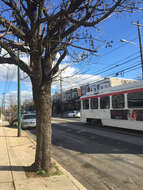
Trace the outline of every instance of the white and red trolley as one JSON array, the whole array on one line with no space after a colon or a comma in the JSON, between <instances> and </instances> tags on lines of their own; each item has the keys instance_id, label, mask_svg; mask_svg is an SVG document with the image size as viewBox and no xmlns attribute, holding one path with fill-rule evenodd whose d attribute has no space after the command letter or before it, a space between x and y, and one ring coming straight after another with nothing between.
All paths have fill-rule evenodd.
<instances>
[{"instance_id":1,"label":"white and red trolley","mask_svg":"<svg viewBox=\"0 0 143 190\"><path fill-rule=\"evenodd\" d=\"M143 130L143 81L139 81L131 83L130 83L119 86L113 87L99 91L99 93L85 96L80 97L81 103L81 122L87 122L105 126L110 126L124 128L138 130Z\"/></svg>"}]
</instances>

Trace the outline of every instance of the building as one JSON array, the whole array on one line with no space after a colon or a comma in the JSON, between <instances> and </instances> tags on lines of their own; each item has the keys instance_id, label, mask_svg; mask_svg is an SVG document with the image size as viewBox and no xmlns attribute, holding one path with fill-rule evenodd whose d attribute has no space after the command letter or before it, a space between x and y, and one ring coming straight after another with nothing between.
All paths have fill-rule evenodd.
<instances>
[{"instance_id":1,"label":"building","mask_svg":"<svg viewBox=\"0 0 143 190\"><path fill-rule=\"evenodd\" d=\"M81 92L80 88L73 88L75 89L70 89L63 92L61 96L61 94L56 93L52 96L53 102L53 111L54 113L65 112L76 110L80 110L80 100Z\"/></svg>"},{"instance_id":2,"label":"building","mask_svg":"<svg viewBox=\"0 0 143 190\"><path fill-rule=\"evenodd\" d=\"M129 79L120 78L112 77L106 77L102 79L89 84L86 84L80 87L81 91L81 95L94 94L98 93L99 91L107 88L116 86L121 85L123 85L131 82L135 82L137 80Z\"/></svg>"},{"instance_id":3,"label":"building","mask_svg":"<svg viewBox=\"0 0 143 190\"><path fill-rule=\"evenodd\" d=\"M64 112L69 111L76 110L80 110L80 100L81 92L80 88L76 88L68 90L64 92L63 93L62 100Z\"/></svg>"}]
</instances>

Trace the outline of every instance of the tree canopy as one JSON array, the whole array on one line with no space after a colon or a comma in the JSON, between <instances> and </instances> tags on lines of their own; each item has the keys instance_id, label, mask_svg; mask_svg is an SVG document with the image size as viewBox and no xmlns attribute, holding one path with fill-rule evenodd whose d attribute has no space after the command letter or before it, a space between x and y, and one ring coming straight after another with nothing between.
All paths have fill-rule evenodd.
<instances>
[{"instance_id":1,"label":"tree canopy","mask_svg":"<svg viewBox=\"0 0 143 190\"><path fill-rule=\"evenodd\" d=\"M94 38L92 32L89 31L88 28L96 29L96 25L106 19L114 12L120 12L125 10L130 11L137 9L141 6L139 1L126 0L128 1L120 0L109 0L111 1L101 0L71 0L73 1L67 0L54 1L44 0L2 0L1 3L0 28L0 46L5 49L9 56L5 55L0 55L0 63L6 63L19 65L22 70L32 77L33 66L34 67L32 58L35 54L41 57L42 56L43 60L49 59L57 61L48 71L48 75L46 76L46 80L54 76L58 69L59 65L69 51L67 50L71 47L84 50L92 53L96 53L96 47L94 47ZM28 65L18 58L15 50L18 50L22 52L31 56L31 60L30 65ZM84 38L89 44L85 47L78 45ZM77 59L83 59L86 54L82 54L82 56ZM18 43L16 38L20 38L20 42ZM56 54L59 53L58 59L56 59ZM39 71L41 70L42 64L39 67Z\"/></svg>"}]
</instances>

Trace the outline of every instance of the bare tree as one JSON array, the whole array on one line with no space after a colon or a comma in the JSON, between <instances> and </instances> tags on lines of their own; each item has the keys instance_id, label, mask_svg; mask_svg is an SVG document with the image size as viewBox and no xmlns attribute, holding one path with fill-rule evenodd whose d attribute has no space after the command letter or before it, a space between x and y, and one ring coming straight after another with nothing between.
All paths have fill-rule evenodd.
<instances>
[{"instance_id":1,"label":"bare tree","mask_svg":"<svg viewBox=\"0 0 143 190\"><path fill-rule=\"evenodd\" d=\"M9 114L7 116L7 120L8 120L10 125L12 126L15 121L17 121L17 107L16 102L13 96L10 96L9 99L9 109L8 107L7 111Z\"/></svg>"},{"instance_id":2,"label":"bare tree","mask_svg":"<svg viewBox=\"0 0 143 190\"><path fill-rule=\"evenodd\" d=\"M96 25L109 17L114 12L120 12L126 10L128 11L133 9L137 9L139 5L130 0L75 0L61 0L57 1L41 0L1 0L0 4L1 9L0 20L0 47L6 51L6 54L0 56L0 64L8 63L9 64L14 64L20 67L31 79L33 91L33 97L36 108L37 128L37 142L34 166L38 169L43 169L47 171L49 169L51 162L51 83L57 72L60 64L67 54L70 54L72 48L76 48L77 54L76 60L79 61L87 57L87 53L96 54L96 49L94 46L94 37L96 29ZM17 56L17 50L30 56L30 64L25 63L24 61ZM80 42L85 38L86 43ZM17 42L16 38L20 39L19 43ZM82 50L82 55L80 51L80 50Z\"/></svg>"}]
</instances>

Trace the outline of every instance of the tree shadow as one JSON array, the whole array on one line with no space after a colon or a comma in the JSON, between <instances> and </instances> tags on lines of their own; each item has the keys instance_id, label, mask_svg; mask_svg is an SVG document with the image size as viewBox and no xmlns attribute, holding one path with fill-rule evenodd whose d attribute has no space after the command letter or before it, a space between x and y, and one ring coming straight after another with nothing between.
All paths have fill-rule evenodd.
<instances>
[{"instance_id":1,"label":"tree shadow","mask_svg":"<svg viewBox=\"0 0 143 190\"><path fill-rule=\"evenodd\" d=\"M0 136L0 137L4 138L3 137L5 138L6 137L12 137L17 138L17 136L8 135L10 136L6 135L8 136ZM22 136L20 138L24 137L26 136Z\"/></svg>"},{"instance_id":2,"label":"tree shadow","mask_svg":"<svg viewBox=\"0 0 143 190\"><path fill-rule=\"evenodd\" d=\"M2 165L4 166L0 166L0 171L24 171L24 167L26 166L8 166Z\"/></svg>"},{"instance_id":3,"label":"tree shadow","mask_svg":"<svg viewBox=\"0 0 143 190\"><path fill-rule=\"evenodd\" d=\"M13 129L19 128L15 125L9 125L11 124L7 125L3 125L2 127L5 127Z\"/></svg>"}]
</instances>

